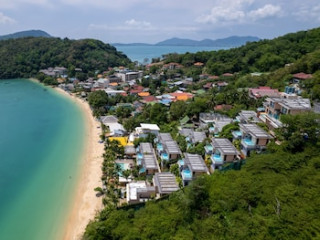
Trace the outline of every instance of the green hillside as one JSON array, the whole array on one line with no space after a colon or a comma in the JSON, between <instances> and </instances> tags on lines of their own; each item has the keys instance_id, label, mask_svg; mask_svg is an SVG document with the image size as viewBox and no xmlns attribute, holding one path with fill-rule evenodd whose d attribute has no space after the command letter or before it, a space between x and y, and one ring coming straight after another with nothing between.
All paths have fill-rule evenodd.
<instances>
[{"instance_id":1,"label":"green hillside","mask_svg":"<svg viewBox=\"0 0 320 240\"><path fill-rule=\"evenodd\" d=\"M76 68L81 68L84 73L93 73L97 70L105 71L109 67L128 64L130 61L124 54L117 52L116 48L110 45L97 40L88 39L80 40L74 40L54 38L34 38L26 38L12 39L0 41L0 79L10 78L29 77L35 76L40 69L44 69L49 67L62 66L67 68L71 72Z\"/></svg>"},{"instance_id":2,"label":"green hillside","mask_svg":"<svg viewBox=\"0 0 320 240\"><path fill-rule=\"evenodd\" d=\"M285 64L294 62L306 54L314 51L320 48L320 28L316 28L308 31L302 31L285 35L271 40L263 40L256 42L251 42L241 47L228 50L224 50L208 52L204 52L180 54L170 54L166 56L166 62L177 62L189 67L195 62L204 62L207 73L219 75L228 72L234 73L235 72L247 73L252 72L264 72L273 71L284 66Z\"/></svg>"},{"instance_id":3,"label":"green hillside","mask_svg":"<svg viewBox=\"0 0 320 240\"><path fill-rule=\"evenodd\" d=\"M89 224L83 239L89 240L110 239L179 239L183 240L200 239L212 239L263 240L320 239L320 189L319 124L319 116L308 114L296 116L288 116L284 121L287 125L283 134L284 140L282 145L271 144L267 153L250 157L244 167L239 171L232 170L224 172L216 172L212 175L199 178L187 187L171 195L167 200L147 202L145 206L138 210L125 208L116 210L111 207L107 207L101 212L96 221ZM302 135L301 131L307 134L308 138Z\"/></svg>"}]
</instances>

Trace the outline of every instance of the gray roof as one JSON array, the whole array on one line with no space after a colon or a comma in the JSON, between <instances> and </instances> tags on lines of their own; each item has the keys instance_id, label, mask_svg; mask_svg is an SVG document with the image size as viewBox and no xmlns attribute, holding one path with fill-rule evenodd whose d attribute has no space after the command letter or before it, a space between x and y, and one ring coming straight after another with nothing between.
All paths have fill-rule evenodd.
<instances>
[{"instance_id":1,"label":"gray roof","mask_svg":"<svg viewBox=\"0 0 320 240\"><path fill-rule=\"evenodd\" d=\"M247 122L245 123L252 122L261 122L259 118L257 117L257 113L253 111L243 110L239 113L239 115L240 121Z\"/></svg>"},{"instance_id":2,"label":"gray roof","mask_svg":"<svg viewBox=\"0 0 320 240\"><path fill-rule=\"evenodd\" d=\"M191 130L193 129L191 129L184 128L179 131L179 132L182 136L187 137L193 138L192 139L194 143L201 142L206 138L206 136L205 132L200 132L196 131L198 132Z\"/></svg>"},{"instance_id":3,"label":"gray roof","mask_svg":"<svg viewBox=\"0 0 320 240\"><path fill-rule=\"evenodd\" d=\"M208 172L208 169L202 157L203 156L197 155L199 154L194 154L184 153L185 157L185 158L184 162L186 166L187 165L192 172Z\"/></svg>"},{"instance_id":4,"label":"gray roof","mask_svg":"<svg viewBox=\"0 0 320 240\"><path fill-rule=\"evenodd\" d=\"M140 143L140 147L138 148L140 148L140 152L143 153L153 153L154 151L151 143Z\"/></svg>"},{"instance_id":5,"label":"gray roof","mask_svg":"<svg viewBox=\"0 0 320 240\"><path fill-rule=\"evenodd\" d=\"M178 142L171 140L173 141L166 141L163 145L165 146L163 146L165 150L168 154L181 154L181 151L177 143Z\"/></svg>"},{"instance_id":6,"label":"gray roof","mask_svg":"<svg viewBox=\"0 0 320 240\"><path fill-rule=\"evenodd\" d=\"M299 98L295 99L282 99L282 101L278 103L280 104L280 105L288 109L297 110L311 110L311 107L310 100L306 98Z\"/></svg>"},{"instance_id":7,"label":"gray roof","mask_svg":"<svg viewBox=\"0 0 320 240\"><path fill-rule=\"evenodd\" d=\"M212 140L212 144L213 148L219 150L222 154L227 155L238 155L239 153L232 143L227 139L225 138L213 138Z\"/></svg>"},{"instance_id":8,"label":"gray roof","mask_svg":"<svg viewBox=\"0 0 320 240\"><path fill-rule=\"evenodd\" d=\"M199 118L201 119L199 120L208 121L222 121L226 120L227 121L232 120L232 119L226 116L219 113L200 113Z\"/></svg>"},{"instance_id":9,"label":"gray roof","mask_svg":"<svg viewBox=\"0 0 320 240\"><path fill-rule=\"evenodd\" d=\"M100 119L101 122L106 125L110 123L116 123L118 122L118 118L116 118L116 117L112 115L107 115L109 116L101 116Z\"/></svg>"},{"instance_id":10,"label":"gray roof","mask_svg":"<svg viewBox=\"0 0 320 240\"><path fill-rule=\"evenodd\" d=\"M158 137L159 141L159 142L163 143L167 141L173 141L173 140L170 133L159 133Z\"/></svg>"},{"instance_id":11,"label":"gray roof","mask_svg":"<svg viewBox=\"0 0 320 240\"><path fill-rule=\"evenodd\" d=\"M231 123L233 121L231 120L229 121L219 121L215 122L214 126L215 132L221 132L224 126L225 126Z\"/></svg>"},{"instance_id":12,"label":"gray roof","mask_svg":"<svg viewBox=\"0 0 320 240\"><path fill-rule=\"evenodd\" d=\"M159 168L158 164L157 159L154 153L150 154L144 154L142 160L142 164L145 168L146 169L157 169Z\"/></svg>"},{"instance_id":13,"label":"gray roof","mask_svg":"<svg viewBox=\"0 0 320 240\"><path fill-rule=\"evenodd\" d=\"M179 190L179 187L176 181L176 177L171 173L167 172L162 172L164 173L156 173L154 177L154 182L156 187L157 186L160 194L168 194L176 191Z\"/></svg>"},{"instance_id":14,"label":"gray roof","mask_svg":"<svg viewBox=\"0 0 320 240\"><path fill-rule=\"evenodd\" d=\"M201 142L206 138L206 134L203 132L192 132L191 138L192 138L194 143Z\"/></svg>"},{"instance_id":15,"label":"gray roof","mask_svg":"<svg viewBox=\"0 0 320 240\"><path fill-rule=\"evenodd\" d=\"M136 152L136 151L135 147L131 145L127 145L126 147L125 145L125 154L135 154Z\"/></svg>"},{"instance_id":16,"label":"gray roof","mask_svg":"<svg viewBox=\"0 0 320 240\"><path fill-rule=\"evenodd\" d=\"M187 137L190 135L193 130L191 129L186 128L182 128L179 132L182 136Z\"/></svg>"},{"instance_id":17,"label":"gray roof","mask_svg":"<svg viewBox=\"0 0 320 240\"><path fill-rule=\"evenodd\" d=\"M253 136L257 138L267 139L271 139L274 138L258 126L255 124L239 124L240 129L244 132Z\"/></svg>"}]
</instances>

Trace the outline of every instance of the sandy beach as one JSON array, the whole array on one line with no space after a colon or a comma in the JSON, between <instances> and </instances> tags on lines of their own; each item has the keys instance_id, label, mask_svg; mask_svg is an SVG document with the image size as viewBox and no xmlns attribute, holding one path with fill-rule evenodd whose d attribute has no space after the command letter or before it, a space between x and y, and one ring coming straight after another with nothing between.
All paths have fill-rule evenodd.
<instances>
[{"instance_id":1,"label":"sandy beach","mask_svg":"<svg viewBox=\"0 0 320 240\"><path fill-rule=\"evenodd\" d=\"M86 128L86 133L85 148L79 177L79 181L76 187L76 193L71 207L71 211L66 222L67 222L63 239L68 240L76 240L81 239L86 226L90 220L94 219L97 212L101 210L103 206L101 198L96 197L96 193L93 189L99 186L102 187L101 177L102 175L101 168L103 160L102 156L104 151L104 145L99 143L101 131L100 124L92 115L92 112L87 102L67 93L59 88L55 88L58 92L71 98L75 103L79 105L85 114Z\"/></svg>"}]
</instances>

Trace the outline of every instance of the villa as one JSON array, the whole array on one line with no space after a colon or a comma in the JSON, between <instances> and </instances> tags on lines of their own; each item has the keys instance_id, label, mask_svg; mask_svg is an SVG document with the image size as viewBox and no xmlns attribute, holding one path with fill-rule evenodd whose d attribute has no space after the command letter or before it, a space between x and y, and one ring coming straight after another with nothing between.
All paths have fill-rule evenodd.
<instances>
[{"instance_id":1,"label":"villa","mask_svg":"<svg viewBox=\"0 0 320 240\"><path fill-rule=\"evenodd\" d=\"M156 193L155 191L155 187L151 186L148 186L146 182L144 181L139 181L135 182L132 182L127 184L126 187L126 195L127 203L130 204L134 204L148 201L153 195L154 197Z\"/></svg>"},{"instance_id":2,"label":"villa","mask_svg":"<svg viewBox=\"0 0 320 240\"><path fill-rule=\"evenodd\" d=\"M208 168L207 167L201 155L195 154L184 153L185 158L183 159L178 161L179 168L183 183L184 186L188 185L190 181L191 181L197 177L204 174L209 174Z\"/></svg>"},{"instance_id":3,"label":"villa","mask_svg":"<svg viewBox=\"0 0 320 240\"><path fill-rule=\"evenodd\" d=\"M258 126L255 124L239 124L240 130L241 131L235 131L233 132L233 136L241 139L241 153L245 156L249 156L251 151L260 151L266 148L266 147L269 142L269 141L274 138Z\"/></svg>"},{"instance_id":4,"label":"villa","mask_svg":"<svg viewBox=\"0 0 320 240\"><path fill-rule=\"evenodd\" d=\"M257 123L262 121L257 117L257 113L253 111L243 110L238 114L239 115L235 118L241 123Z\"/></svg>"},{"instance_id":5,"label":"villa","mask_svg":"<svg viewBox=\"0 0 320 240\"><path fill-rule=\"evenodd\" d=\"M147 137L148 134L155 134L153 135L158 136L160 129L157 124L149 124L141 123L140 126L135 129L136 133L137 134L139 138L143 138Z\"/></svg>"},{"instance_id":6,"label":"villa","mask_svg":"<svg viewBox=\"0 0 320 240\"><path fill-rule=\"evenodd\" d=\"M159 133L158 137L155 140L157 147L157 152L160 157L162 161L166 161L166 162L178 159L181 155L181 151L177 143L172 138L170 134L171 133Z\"/></svg>"},{"instance_id":7,"label":"villa","mask_svg":"<svg viewBox=\"0 0 320 240\"><path fill-rule=\"evenodd\" d=\"M224 115L217 113L200 113L199 117L200 121L200 126L208 126L210 124L214 124L219 121L220 122L226 122L231 123L232 121L232 119Z\"/></svg>"},{"instance_id":8,"label":"villa","mask_svg":"<svg viewBox=\"0 0 320 240\"><path fill-rule=\"evenodd\" d=\"M207 155L211 155L211 162L212 160L211 169L209 170L213 171L218 167L222 165L227 162L233 162L240 159L239 155L241 154L238 151L234 146L228 139L224 138L213 138L212 141L211 145L206 145L205 150Z\"/></svg>"},{"instance_id":9,"label":"villa","mask_svg":"<svg viewBox=\"0 0 320 240\"><path fill-rule=\"evenodd\" d=\"M159 172L160 172L160 169L158 163L157 158L155 154L154 150L151 143L140 143L140 144L137 150L137 154L136 158L137 162L137 165L141 166L141 169L139 170L139 174L153 175L154 173Z\"/></svg>"},{"instance_id":10,"label":"villa","mask_svg":"<svg viewBox=\"0 0 320 240\"><path fill-rule=\"evenodd\" d=\"M171 174L173 173L165 172L161 172L163 173L156 173L153 178L153 184L155 187L156 192L159 194L156 194L160 197L170 194L180 189L177 183L175 175Z\"/></svg>"},{"instance_id":11,"label":"villa","mask_svg":"<svg viewBox=\"0 0 320 240\"><path fill-rule=\"evenodd\" d=\"M203 142L206 138L206 136L205 132L193 131L192 129L184 128L179 131L179 132L182 136L186 137L186 139L187 143L194 144L195 144Z\"/></svg>"}]
</instances>

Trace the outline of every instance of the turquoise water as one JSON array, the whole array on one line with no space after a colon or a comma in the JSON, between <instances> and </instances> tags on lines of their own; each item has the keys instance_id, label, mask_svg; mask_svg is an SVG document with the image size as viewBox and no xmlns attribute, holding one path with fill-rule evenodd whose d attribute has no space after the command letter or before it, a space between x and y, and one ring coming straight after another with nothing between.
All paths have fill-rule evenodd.
<instances>
[{"instance_id":1,"label":"turquoise water","mask_svg":"<svg viewBox=\"0 0 320 240\"><path fill-rule=\"evenodd\" d=\"M71 203L81 163L80 159L81 151L85 134L83 130L85 124L83 115L80 109L68 99L51 89L28 80L19 79L15 80L0 80L0 207L0 239L9 240L25 239L23 240L61 239Z\"/></svg>"},{"instance_id":2,"label":"turquoise water","mask_svg":"<svg viewBox=\"0 0 320 240\"><path fill-rule=\"evenodd\" d=\"M183 178L186 179L192 179L192 174L190 170L188 169L184 169L182 172Z\"/></svg>"},{"instance_id":3,"label":"turquoise water","mask_svg":"<svg viewBox=\"0 0 320 240\"><path fill-rule=\"evenodd\" d=\"M118 49L117 50L122 52L128 56L132 61L137 61L144 64L144 60L149 60L146 62L149 62L154 58L162 57L162 55L170 53L177 53L182 54L188 52L193 53L201 51L213 51L222 49L226 49L228 48L207 47L185 46L114 46Z\"/></svg>"}]
</instances>

